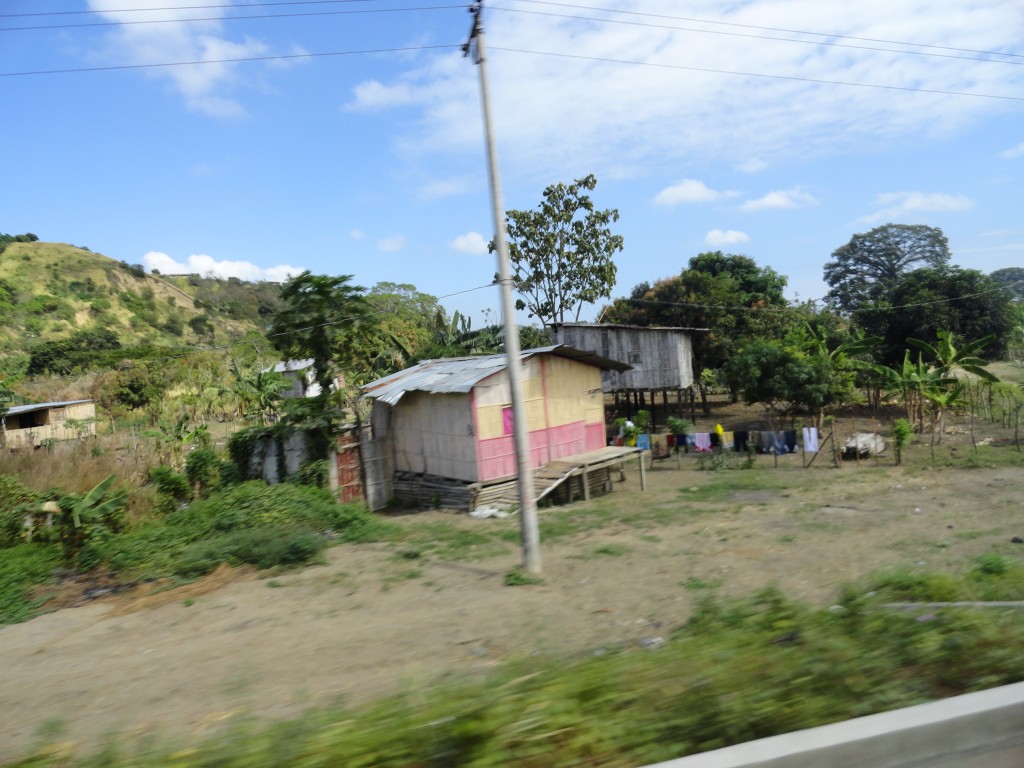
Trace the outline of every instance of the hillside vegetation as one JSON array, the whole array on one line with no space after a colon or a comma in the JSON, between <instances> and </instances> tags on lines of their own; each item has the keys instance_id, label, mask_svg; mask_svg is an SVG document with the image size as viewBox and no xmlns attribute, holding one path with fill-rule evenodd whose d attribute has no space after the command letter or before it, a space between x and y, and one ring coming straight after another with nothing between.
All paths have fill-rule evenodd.
<instances>
[{"instance_id":1,"label":"hillside vegetation","mask_svg":"<svg viewBox=\"0 0 1024 768\"><path fill-rule=\"evenodd\" d=\"M73 245L37 242L9 242L0 254L0 340L6 349L26 352L42 341L64 338L82 330L99 329L116 334L122 346L144 345L161 347L200 346L237 341L254 334L262 335L259 316L273 312L278 286L192 277L170 278L146 274L142 266L127 264Z\"/></svg>"}]
</instances>

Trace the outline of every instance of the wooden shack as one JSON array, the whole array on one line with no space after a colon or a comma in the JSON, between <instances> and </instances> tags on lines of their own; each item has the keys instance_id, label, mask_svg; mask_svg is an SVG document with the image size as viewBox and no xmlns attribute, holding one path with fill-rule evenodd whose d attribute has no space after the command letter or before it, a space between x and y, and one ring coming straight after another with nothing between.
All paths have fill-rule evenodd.
<instances>
[{"instance_id":1,"label":"wooden shack","mask_svg":"<svg viewBox=\"0 0 1024 768\"><path fill-rule=\"evenodd\" d=\"M556 343L566 344L628 365L629 369L623 371L607 369L602 373L602 388L605 393L614 395L616 408L628 414L637 408L654 406L656 395L661 395L665 404L665 409L669 411L669 393L673 394L678 410L692 410L692 388L695 382L692 359L692 333L702 330L671 327L648 327L607 324L582 324L567 323L553 325L553 338Z\"/></svg>"},{"instance_id":2,"label":"wooden shack","mask_svg":"<svg viewBox=\"0 0 1024 768\"><path fill-rule=\"evenodd\" d=\"M95 403L91 400L74 400L11 406L2 417L2 437L4 447L11 449L30 447L34 448L60 441L66 441L95 435Z\"/></svg>"},{"instance_id":3,"label":"wooden shack","mask_svg":"<svg viewBox=\"0 0 1024 768\"><path fill-rule=\"evenodd\" d=\"M517 470L514 441L511 396L505 354L475 357L429 360L364 386L363 393L373 401L372 426L374 442L388 441L392 471L470 483L498 482L514 477ZM523 351L523 390L528 423L531 467L538 468L554 460L604 447L606 441L601 374L604 369L625 370L628 365L562 345Z\"/></svg>"}]
</instances>

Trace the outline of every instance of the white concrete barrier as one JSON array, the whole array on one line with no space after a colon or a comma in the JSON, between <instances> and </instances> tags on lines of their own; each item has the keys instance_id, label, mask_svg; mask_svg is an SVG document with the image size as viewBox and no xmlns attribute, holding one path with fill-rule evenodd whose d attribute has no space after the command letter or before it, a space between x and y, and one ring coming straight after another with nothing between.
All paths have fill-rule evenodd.
<instances>
[{"instance_id":1,"label":"white concrete barrier","mask_svg":"<svg viewBox=\"0 0 1024 768\"><path fill-rule=\"evenodd\" d=\"M993 689L759 740L665 762L647 768L1024 768L1024 682Z\"/></svg>"}]
</instances>

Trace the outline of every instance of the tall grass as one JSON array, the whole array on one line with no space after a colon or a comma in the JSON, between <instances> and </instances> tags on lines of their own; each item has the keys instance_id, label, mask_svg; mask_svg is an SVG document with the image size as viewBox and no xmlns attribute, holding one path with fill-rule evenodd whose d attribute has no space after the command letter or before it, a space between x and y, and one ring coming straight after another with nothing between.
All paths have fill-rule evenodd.
<instances>
[{"instance_id":1,"label":"tall grass","mask_svg":"<svg viewBox=\"0 0 1024 768\"><path fill-rule=\"evenodd\" d=\"M768 589L746 599L718 603L710 600L658 651L628 650L573 660L533 657L506 665L484 677L455 679L427 692L410 692L357 710L321 709L283 723L244 722L208 740L158 746L113 742L98 754L78 757L44 748L14 766L21 768L156 768L357 767L462 766L466 768L576 766L635 766L1024 679L1024 625L1006 614L950 610L915 616L883 609L860 589L848 592L842 610L812 610Z\"/></svg>"}]
</instances>

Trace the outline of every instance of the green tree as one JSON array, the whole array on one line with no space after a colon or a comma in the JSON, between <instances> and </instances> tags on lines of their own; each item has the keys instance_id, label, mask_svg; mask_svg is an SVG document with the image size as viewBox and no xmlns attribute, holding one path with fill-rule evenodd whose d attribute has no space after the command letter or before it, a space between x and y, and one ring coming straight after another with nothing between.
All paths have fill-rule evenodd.
<instances>
[{"instance_id":1,"label":"green tree","mask_svg":"<svg viewBox=\"0 0 1024 768\"><path fill-rule=\"evenodd\" d=\"M736 386L747 404L761 403L766 407L770 423L777 428L777 418L786 416L799 408L818 414L835 396L835 371L833 358L809 353L805 350L776 339L752 339L734 354L724 366L727 378Z\"/></svg>"},{"instance_id":2,"label":"green tree","mask_svg":"<svg viewBox=\"0 0 1024 768\"><path fill-rule=\"evenodd\" d=\"M1015 301L1020 301L1024 300L1024 268L1020 267L1006 268L993 271L989 276L993 280L998 284L1006 287L1008 291Z\"/></svg>"},{"instance_id":3,"label":"green tree","mask_svg":"<svg viewBox=\"0 0 1024 768\"><path fill-rule=\"evenodd\" d=\"M855 234L847 244L835 250L824 268L824 278L830 289L826 296L826 302L844 312L851 312L867 304L889 301L901 277L911 269L924 266L937 268L945 266L951 260L947 239L940 229L922 225L886 224L861 234Z\"/></svg>"},{"instance_id":4,"label":"green tree","mask_svg":"<svg viewBox=\"0 0 1024 768\"><path fill-rule=\"evenodd\" d=\"M1000 290L997 283L980 271L955 267L917 269L903 275L897 280L887 301L864 307L852 313L854 322L868 333L883 339L877 350L876 360L886 365L895 365L901 360L909 338L927 339L937 338L940 330L945 328L959 338L972 339L994 336L988 345L989 353L997 357L1004 355L1014 327L1013 303L1007 291Z\"/></svg>"},{"instance_id":5,"label":"green tree","mask_svg":"<svg viewBox=\"0 0 1024 768\"><path fill-rule=\"evenodd\" d=\"M662 326L703 329L691 335L695 370L717 370L731 357L742 339L753 337L782 337L789 324L780 309L789 306L783 294L787 279L768 267L760 267L750 257L714 251L694 256L680 275L658 281L653 286L646 282L638 284L628 297L615 300L602 314L602 320L609 323L644 326ZM704 412L708 412L707 389L703 382L698 381Z\"/></svg>"},{"instance_id":6,"label":"green tree","mask_svg":"<svg viewBox=\"0 0 1024 768\"><path fill-rule=\"evenodd\" d=\"M231 362L231 373L235 380L229 389L236 397L239 413L245 418L256 420L265 425L275 420L278 412L282 393L290 387L290 383L285 376L272 370L265 370L262 365L256 365L243 369L236 360Z\"/></svg>"},{"instance_id":7,"label":"green tree","mask_svg":"<svg viewBox=\"0 0 1024 768\"><path fill-rule=\"evenodd\" d=\"M597 210L586 191L593 191L597 183L595 176L591 174L567 186L563 182L549 186L543 192L544 201L534 211L511 210L507 212L508 243L514 288L520 296L516 303L517 309L526 309L531 317L537 317L545 326L565 322L566 316L577 321L583 306L610 297L616 278L616 267L612 256L623 248L623 238L612 233L609 225L619 220L619 213L616 209Z\"/></svg>"},{"instance_id":8,"label":"green tree","mask_svg":"<svg viewBox=\"0 0 1024 768\"><path fill-rule=\"evenodd\" d=\"M340 373L357 368L359 363L356 354L360 343L377 319L371 312L363 288L351 284L352 275L321 276L306 271L286 282L280 295L285 307L272 317L270 333L272 344L289 360L312 358L316 380L325 396L336 383Z\"/></svg>"}]
</instances>

